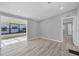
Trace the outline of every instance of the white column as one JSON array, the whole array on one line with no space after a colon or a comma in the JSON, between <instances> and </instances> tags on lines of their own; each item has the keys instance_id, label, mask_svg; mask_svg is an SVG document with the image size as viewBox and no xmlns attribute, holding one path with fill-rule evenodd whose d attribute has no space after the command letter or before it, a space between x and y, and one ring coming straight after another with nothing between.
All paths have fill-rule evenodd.
<instances>
[{"instance_id":1,"label":"white column","mask_svg":"<svg viewBox=\"0 0 79 59\"><path fill-rule=\"evenodd\" d=\"M78 8L77 20L77 24L76 22L77 26L77 40L76 43L77 41L76 45L79 46L79 10Z\"/></svg>"}]
</instances>

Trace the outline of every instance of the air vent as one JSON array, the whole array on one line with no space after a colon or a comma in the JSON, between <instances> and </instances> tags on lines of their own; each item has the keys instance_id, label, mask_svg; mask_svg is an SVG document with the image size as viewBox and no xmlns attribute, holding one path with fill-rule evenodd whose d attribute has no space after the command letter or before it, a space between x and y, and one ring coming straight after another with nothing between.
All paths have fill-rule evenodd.
<instances>
[{"instance_id":1,"label":"air vent","mask_svg":"<svg viewBox=\"0 0 79 59\"><path fill-rule=\"evenodd\" d=\"M48 2L48 4L51 4L53 2Z\"/></svg>"}]
</instances>

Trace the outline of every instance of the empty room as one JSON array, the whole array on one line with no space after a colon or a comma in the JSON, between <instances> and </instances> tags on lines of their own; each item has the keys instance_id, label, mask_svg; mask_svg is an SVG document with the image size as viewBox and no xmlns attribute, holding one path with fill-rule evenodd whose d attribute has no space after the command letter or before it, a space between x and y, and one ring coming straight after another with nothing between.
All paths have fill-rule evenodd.
<instances>
[{"instance_id":1,"label":"empty room","mask_svg":"<svg viewBox=\"0 0 79 59\"><path fill-rule=\"evenodd\" d=\"M79 2L0 2L0 56L79 56L79 30L78 32L79 28Z\"/></svg>"}]
</instances>

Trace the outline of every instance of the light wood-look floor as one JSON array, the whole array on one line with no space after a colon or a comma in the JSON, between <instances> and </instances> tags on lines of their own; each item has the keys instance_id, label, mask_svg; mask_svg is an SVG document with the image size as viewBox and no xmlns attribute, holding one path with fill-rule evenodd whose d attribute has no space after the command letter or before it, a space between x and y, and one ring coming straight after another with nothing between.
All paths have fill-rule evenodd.
<instances>
[{"instance_id":1,"label":"light wood-look floor","mask_svg":"<svg viewBox=\"0 0 79 59\"><path fill-rule=\"evenodd\" d=\"M72 42L71 44L71 40L70 42L66 37L66 40L65 40L61 43L49 40L43 39L36 39L28 41L25 41L10 45L6 46L1 49L1 56L76 56L76 55L69 53L68 50L69 48L73 49L77 49L75 48L79 49L79 48L74 46Z\"/></svg>"}]
</instances>

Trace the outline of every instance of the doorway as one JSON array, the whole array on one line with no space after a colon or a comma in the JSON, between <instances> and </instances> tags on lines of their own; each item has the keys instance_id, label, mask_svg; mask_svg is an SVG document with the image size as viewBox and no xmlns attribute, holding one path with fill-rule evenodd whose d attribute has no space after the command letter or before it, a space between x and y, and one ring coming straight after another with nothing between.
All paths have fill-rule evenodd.
<instances>
[{"instance_id":1,"label":"doorway","mask_svg":"<svg viewBox=\"0 0 79 59\"><path fill-rule=\"evenodd\" d=\"M74 44L73 41L73 18L72 17L68 18L70 17L63 19L63 39L64 45L66 46L66 50L67 49L71 48Z\"/></svg>"}]
</instances>

